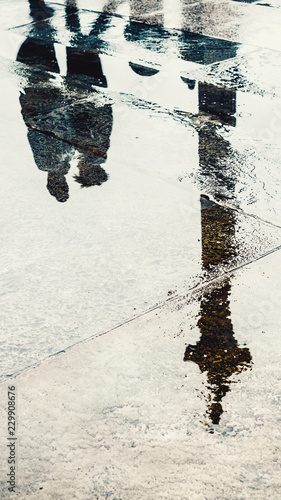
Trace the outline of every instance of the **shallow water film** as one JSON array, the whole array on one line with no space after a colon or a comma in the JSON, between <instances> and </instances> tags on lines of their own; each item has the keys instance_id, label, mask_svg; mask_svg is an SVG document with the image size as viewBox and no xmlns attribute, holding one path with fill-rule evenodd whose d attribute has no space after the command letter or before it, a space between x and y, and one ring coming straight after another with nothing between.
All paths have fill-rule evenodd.
<instances>
[{"instance_id":1,"label":"shallow water film","mask_svg":"<svg viewBox=\"0 0 281 500\"><path fill-rule=\"evenodd\" d=\"M0 388L1 498L112 500L279 500L281 495L280 466L281 295L279 282L281 241L281 195L280 140L281 126L281 5L279 0L107 0L12 0L0 0L1 182L1 275Z\"/></svg>"}]
</instances>

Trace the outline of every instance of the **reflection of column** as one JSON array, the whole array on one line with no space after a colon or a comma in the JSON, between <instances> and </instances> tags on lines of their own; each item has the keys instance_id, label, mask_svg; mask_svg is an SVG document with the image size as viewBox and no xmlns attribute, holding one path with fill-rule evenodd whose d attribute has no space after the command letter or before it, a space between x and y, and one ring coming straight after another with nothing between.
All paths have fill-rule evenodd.
<instances>
[{"instance_id":1,"label":"reflection of column","mask_svg":"<svg viewBox=\"0 0 281 500\"><path fill-rule=\"evenodd\" d=\"M221 402L223 397L230 391L231 375L240 373L250 367L252 358L248 348L240 348L234 336L233 328L230 317L229 296L231 287L229 278L203 293L200 310L200 317L197 324L201 333L201 339L194 345L188 345L185 352L184 361L193 361L198 365L202 373L207 371L207 381L209 392L207 407L207 414L213 424L218 424L223 410ZM203 269L208 271L216 266L230 261L236 254L237 250L234 243L235 217L233 211L222 207L201 196L202 251L202 259Z\"/></svg>"},{"instance_id":2,"label":"reflection of column","mask_svg":"<svg viewBox=\"0 0 281 500\"><path fill-rule=\"evenodd\" d=\"M209 84L198 82L198 88L200 125L198 130L199 142L199 169L198 176L201 187L201 190L211 192L216 196L220 197L229 196L234 196L236 180L234 171L231 164L231 158L233 155L233 151L229 142L219 133L221 125L225 124L235 126L236 122L235 118L236 106L236 91Z\"/></svg>"},{"instance_id":3,"label":"reflection of column","mask_svg":"<svg viewBox=\"0 0 281 500\"><path fill-rule=\"evenodd\" d=\"M221 123L229 124L230 125L235 126L236 122L234 116L236 109L236 91L234 90L223 87L219 87L211 84L199 82L198 86L199 100L199 110L214 115L220 119Z\"/></svg>"},{"instance_id":4,"label":"reflection of column","mask_svg":"<svg viewBox=\"0 0 281 500\"><path fill-rule=\"evenodd\" d=\"M201 220L202 242L202 260L203 270L210 271L217 266L229 263L236 256L237 252L234 239L235 233L235 212L210 201L203 195L201 198Z\"/></svg>"}]
</instances>

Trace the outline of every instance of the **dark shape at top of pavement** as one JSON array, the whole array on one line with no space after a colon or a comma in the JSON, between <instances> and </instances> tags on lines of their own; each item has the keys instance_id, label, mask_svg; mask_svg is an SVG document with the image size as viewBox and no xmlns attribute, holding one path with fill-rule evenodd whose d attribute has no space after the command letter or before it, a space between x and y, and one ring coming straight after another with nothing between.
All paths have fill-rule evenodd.
<instances>
[{"instance_id":1,"label":"dark shape at top of pavement","mask_svg":"<svg viewBox=\"0 0 281 500\"><path fill-rule=\"evenodd\" d=\"M205 65L235 57L237 53L237 49L241 44L225 40L213 38L203 35L186 31L169 30L160 25L156 26L129 20L125 28L124 34L127 41L138 44L151 51L165 53L166 49L166 40L173 41L177 47L178 55L183 60Z\"/></svg>"},{"instance_id":2,"label":"dark shape at top of pavement","mask_svg":"<svg viewBox=\"0 0 281 500\"><path fill-rule=\"evenodd\" d=\"M196 80L191 79L183 76L181 76L182 81L187 84L189 89L192 90L194 89L196 84Z\"/></svg>"},{"instance_id":3,"label":"dark shape at top of pavement","mask_svg":"<svg viewBox=\"0 0 281 500\"><path fill-rule=\"evenodd\" d=\"M108 13L94 13L79 11L75 3L67 1L65 9L65 28L61 22L58 32L50 28L47 17L51 17L52 13L44 18L45 9L41 5L45 2L40 2L42 15L40 23L40 31L37 26L29 30L28 36L46 41L60 42L66 38L62 35L65 29L71 33L71 45L85 51L98 50L105 52L115 50L114 43L107 42L104 36L107 30L111 27L113 22L123 25L124 40L151 52L166 54L169 45L169 57L174 57L199 64L206 65L232 58L236 56L238 47L242 44L222 39L218 39L192 32L165 28L160 18L153 22L153 17L148 16L149 20L144 22L142 16L133 14L129 20L113 18ZM85 35L81 32L80 18L85 16L88 27L89 33ZM16 28L15 31L20 32L26 36L26 27ZM38 8L35 14L33 9L34 20L38 19ZM94 20L89 22L92 14ZM132 3L130 8L134 11ZM118 43L122 43L121 38Z\"/></svg>"}]
</instances>

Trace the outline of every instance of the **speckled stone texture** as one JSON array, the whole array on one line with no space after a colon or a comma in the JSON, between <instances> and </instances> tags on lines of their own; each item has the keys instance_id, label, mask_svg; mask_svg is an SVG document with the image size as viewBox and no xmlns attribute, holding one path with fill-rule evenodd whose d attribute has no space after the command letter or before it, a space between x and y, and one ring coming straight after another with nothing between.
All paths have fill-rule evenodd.
<instances>
[{"instance_id":1,"label":"speckled stone texture","mask_svg":"<svg viewBox=\"0 0 281 500\"><path fill-rule=\"evenodd\" d=\"M281 246L280 163L281 98L280 47L281 8L278 2L223 0L189 2L176 0L123 1L77 0L50 2L30 0L0 0L0 60L1 218L0 441L0 498L107 500L259 500L280 498L280 252ZM8 392L8 387L16 387L16 435L8 435ZM16 436L16 491L8 491L9 446Z\"/></svg>"}]
</instances>

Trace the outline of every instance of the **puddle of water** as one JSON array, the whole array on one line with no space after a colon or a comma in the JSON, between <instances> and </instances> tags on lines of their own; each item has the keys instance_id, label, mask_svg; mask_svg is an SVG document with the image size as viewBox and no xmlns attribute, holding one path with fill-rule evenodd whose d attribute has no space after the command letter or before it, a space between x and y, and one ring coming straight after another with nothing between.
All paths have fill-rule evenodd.
<instances>
[{"instance_id":1,"label":"puddle of water","mask_svg":"<svg viewBox=\"0 0 281 500\"><path fill-rule=\"evenodd\" d=\"M69 41L65 48L65 75L61 76L54 40L58 40L56 28L66 21L58 15L24 28L26 38L16 35L22 31L15 29L11 53L17 61L15 68L21 90L19 100L23 121L19 127L26 127L27 141L22 150L33 164L28 172L29 182L25 184L23 172L18 172L14 182L22 178L24 188L21 198L23 217L31 202L27 194L36 185L38 198L32 210L36 211L38 199L42 198L42 212L38 219L31 218L30 231L36 235L34 249L29 256L29 233L21 230L18 243L11 234L5 254L9 256L8 268L14 269L11 287L6 283L16 305L18 298L15 292L18 282L37 305L40 313L34 316L27 302L25 307L33 319L28 334L32 339L37 326L41 325L42 357L69 343L68 324L72 340L114 325L117 321L167 298L167 290L183 290L216 276L277 246L280 240L278 230L259 221L201 198L210 207L200 208L199 195L205 191L221 202L230 201L237 205L245 199L245 184L257 192L256 179L246 155L235 147L235 139L247 126L247 100L239 104L238 93L234 90L199 80L191 75L180 78L180 68L175 62L174 87L161 66L148 65L143 61L102 55L88 46L87 32L89 13L73 13L68 17L60 35ZM132 31L133 22L94 13L91 20L92 36L103 43L105 33L114 39L114 29L121 26L122 33L136 39L132 42L152 51L159 34L164 46L171 41L163 26L149 26L138 23ZM220 60L221 42L197 35L173 32L178 60L182 57L204 64L214 58ZM42 228L45 212L49 211L53 238L47 253L56 253L53 241L61 239L57 260L49 274L39 264L43 240L48 239L47 225ZM53 337L48 346L44 344L44 333L57 321L61 325L63 338L58 341ZM37 297L12 266L21 261L34 289L42 290ZM48 290L52 290L58 274L61 278L59 286L61 299L59 311ZM15 336L26 322L24 308L11 328ZM235 56L237 45L223 42L222 54ZM56 320L45 318L49 300L58 315ZM80 260L76 263L78 248L71 242L86 241ZM92 327L92 296L100 296L95 307L96 327ZM72 298L73 314L68 315L70 306L63 301L67 289ZM119 80L114 75L123 64L128 70ZM81 329L77 325L77 319L84 307L86 312ZM183 94L185 112L173 112L176 103L182 103ZM203 268L200 273L200 241L203 245ZM51 205L51 200L65 207L63 212ZM188 53L189 44L197 49ZM88 269L88 263L94 261L93 268ZM78 294L78 308L73 304ZM202 222L202 233L200 237L200 217ZM69 257L69 265L65 261L66 253ZM116 254L109 249L117 247ZM77 226L81 235L77 238Z\"/></svg>"},{"instance_id":2,"label":"puddle of water","mask_svg":"<svg viewBox=\"0 0 281 500\"><path fill-rule=\"evenodd\" d=\"M142 59L147 59L154 63L158 63L169 58L176 58L195 63L205 65L235 57L242 44L221 39L217 39L195 33L178 31L165 28L162 24L153 25L132 20L127 21L123 19L101 14L75 10L64 19L59 14L52 19L47 19L29 26L18 28L11 31L27 37L65 44L70 44L84 50L96 49L108 54L122 53L135 56L137 62Z\"/></svg>"},{"instance_id":3,"label":"puddle of water","mask_svg":"<svg viewBox=\"0 0 281 500\"><path fill-rule=\"evenodd\" d=\"M31 363L39 359L78 340L98 333L168 297L168 290L181 291L216 275L277 245L279 241L279 232L251 218L216 205L207 213L214 214L204 226L222 221L226 229L215 236L223 249L230 248L225 232L230 231L235 250L220 251L219 243L209 245L219 256L200 273L201 219L207 211L200 210L199 193L190 177L180 183L179 178L186 169L198 169L198 157L202 165L208 152L202 153L219 122L220 117L234 110L232 92L225 113L219 105L218 117L206 121L211 128L204 147L196 128L168 111L117 93L105 95L106 90L102 85L93 92L91 80L69 76L65 77L21 64L17 70L21 89L20 102L23 120L18 115L16 127L27 127L28 141L21 146L22 160L20 166L13 163L17 175L5 181L9 187L7 205L9 220L15 224L16 232L3 231L3 249L8 272L1 275L6 293L3 308L7 314L7 328L9 339L13 338L14 348L9 344L5 359L6 373ZM46 66L55 64L53 46L46 44ZM14 212L14 197L18 195L18 183L22 186L20 198L17 202L21 216ZM221 159L232 150L220 143ZM69 169L75 152L76 161L74 179ZM202 92L202 106L208 107L206 86ZM219 178L221 170L215 162L212 175ZM189 92L199 92L197 83L193 90L188 89L188 83L182 82ZM30 57L25 45L20 57ZM77 187L87 184L92 186L82 190ZM212 86L210 95L215 102L215 94ZM12 312L16 308L18 312L16 319ZM30 250L30 234L34 242ZM217 100L224 94L219 90ZM208 239L203 235L204 247ZM26 342L32 347L26 351ZM201 111L202 118L207 111Z\"/></svg>"}]
</instances>

